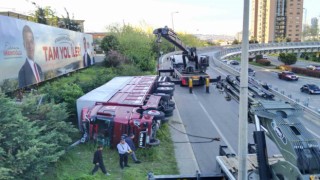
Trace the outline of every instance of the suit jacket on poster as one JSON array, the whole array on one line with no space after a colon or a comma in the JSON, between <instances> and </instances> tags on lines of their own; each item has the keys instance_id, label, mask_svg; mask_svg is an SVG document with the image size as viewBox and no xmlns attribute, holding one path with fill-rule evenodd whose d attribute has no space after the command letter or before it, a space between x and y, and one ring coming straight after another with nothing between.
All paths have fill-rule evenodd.
<instances>
[{"instance_id":1,"label":"suit jacket on poster","mask_svg":"<svg viewBox=\"0 0 320 180\"><path fill-rule=\"evenodd\" d=\"M32 84L36 84L37 82L31 67L27 59L26 60L24 64L21 68L19 72L18 78L19 84L19 88L21 88ZM44 79L44 75L42 71L40 66L36 63L34 64L36 64L39 75L40 80L43 81Z\"/></svg>"},{"instance_id":2,"label":"suit jacket on poster","mask_svg":"<svg viewBox=\"0 0 320 180\"><path fill-rule=\"evenodd\" d=\"M92 65L91 64L91 59L89 54L87 53L86 52L83 56L83 65L84 67ZM85 55L87 55L87 60L85 63Z\"/></svg>"}]
</instances>

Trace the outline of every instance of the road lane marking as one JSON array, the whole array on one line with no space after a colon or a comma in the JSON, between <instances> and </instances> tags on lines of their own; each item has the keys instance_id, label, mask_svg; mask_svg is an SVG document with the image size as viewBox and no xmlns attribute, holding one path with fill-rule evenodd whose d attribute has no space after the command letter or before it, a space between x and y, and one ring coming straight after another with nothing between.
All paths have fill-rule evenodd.
<instances>
[{"instance_id":1,"label":"road lane marking","mask_svg":"<svg viewBox=\"0 0 320 180\"><path fill-rule=\"evenodd\" d=\"M193 96L197 99L200 106L205 113L206 116L208 117L212 124L214 126L218 133L221 137L222 139L228 147L232 153L236 154L235 151L225 137L219 129L218 127L207 111L202 104L198 99L196 95L193 92Z\"/></svg>"},{"instance_id":2,"label":"road lane marking","mask_svg":"<svg viewBox=\"0 0 320 180\"><path fill-rule=\"evenodd\" d=\"M307 128L306 128L309 132L315 136L320 139L320 136L315 133L309 129Z\"/></svg>"}]
</instances>

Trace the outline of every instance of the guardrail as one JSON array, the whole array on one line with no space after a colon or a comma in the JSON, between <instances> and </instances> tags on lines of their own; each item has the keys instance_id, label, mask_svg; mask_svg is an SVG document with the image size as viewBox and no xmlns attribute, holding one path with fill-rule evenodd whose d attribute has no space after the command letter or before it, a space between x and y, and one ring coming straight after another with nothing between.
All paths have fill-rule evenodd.
<instances>
[{"instance_id":1,"label":"guardrail","mask_svg":"<svg viewBox=\"0 0 320 180\"><path fill-rule=\"evenodd\" d=\"M296 104L300 106L304 111L318 120L320 119L320 113L316 110L313 109L309 107L307 103L304 103L302 102L298 99L293 99L291 95L290 94L286 95L287 94L283 91L278 90L278 88L274 88L271 84L270 89L270 91L275 95L281 99L292 104ZM219 52L215 54L213 58L213 62L219 67L225 70L231 74L236 76L240 75L240 68L238 68L228 65L221 60ZM252 79L255 81L260 84L262 84L262 82L256 80L256 79ZM320 122L317 121L316 123L320 123ZM320 41L318 44L320 45Z\"/></svg>"},{"instance_id":2,"label":"guardrail","mask_svg":"<svg viewBox=\"0 0 320 180\"><path fill-rule=\"evenodd\" d=\"M278 43L256 44L249 44L249 54L260 54L280 52L320 52L320 42L285 42L283 43ZM231 74L236 76L240 75L240 68L235 68L237 67L230 66L225 63L221 61L221 59L235 55L241 54L241 45L234 45L232 46L223 46L225 47L218 46L210 47L198 48L198 51L203 53L208 52L215 50L219 50L213 55L213 63L225 70ZM279 92L276 88L270 88L272 93L281 98L282 100L297 104L302 107L303 110L309 114L318 119L320 119L320 114L306 105L302 104L299 99L292 99L292 97L287 96L283 93ZM163 55L162 59L174 54L179 54L179 51L178 51Z\"/></svg>"}]
</instances>

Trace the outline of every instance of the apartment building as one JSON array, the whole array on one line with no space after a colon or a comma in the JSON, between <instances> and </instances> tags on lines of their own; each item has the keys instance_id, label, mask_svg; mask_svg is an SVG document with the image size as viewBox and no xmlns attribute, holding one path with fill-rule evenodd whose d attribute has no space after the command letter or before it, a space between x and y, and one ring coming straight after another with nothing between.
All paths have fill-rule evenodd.
<instances>
[{"instance_id":1,"label":"apartment building","mask_svg":"<svg viewBox=\"0 0 320 180\"><path fill-rule=\"evenodd\" d=\"M282 41L285 39L289 39L293 42L300 42L302 34L303 8L303 0L252 0L251 7L251 11L250 34L251 38L255 38L258 42L263 43Z\"/></svg>"}]
</instances>

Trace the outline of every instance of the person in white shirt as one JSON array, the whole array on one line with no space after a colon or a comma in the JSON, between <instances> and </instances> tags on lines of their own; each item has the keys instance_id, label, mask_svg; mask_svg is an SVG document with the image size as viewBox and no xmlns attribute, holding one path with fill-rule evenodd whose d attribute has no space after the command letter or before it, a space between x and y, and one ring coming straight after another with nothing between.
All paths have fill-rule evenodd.
<instances>
[{"instance_id":1,"label":"person in white shirt","mask_svg":"<svg viewBox=\"0 0 320 180\"><path fill-rule=\"evenodd\" d=\"M120 143L117 146L118 151L119 155L119 163L122 170L125 167L131 167L128 164L128 153L129 155L132 151L129 146L125 141L125 137L121 137Z\"/></svg>"},{"instance_id":2,"label":"person in white shirt","mask_svg":"<svg viewBox=\"0 0 320 180\"><path fill-rule=\"evenodd\" d=\"M22 33L23 37L23 44L26 51L27 57L25 62L19 71L18 77L19 87L20 88L22 88L29 85L38 83L44 80L44 76L41 67L35 62L34 58L35 46L34 37L33 33L31 29L28 25L24 25Z\"/></svg>"}]
</instances>

